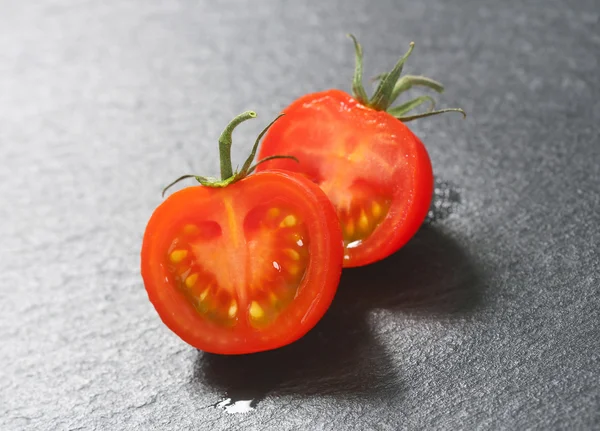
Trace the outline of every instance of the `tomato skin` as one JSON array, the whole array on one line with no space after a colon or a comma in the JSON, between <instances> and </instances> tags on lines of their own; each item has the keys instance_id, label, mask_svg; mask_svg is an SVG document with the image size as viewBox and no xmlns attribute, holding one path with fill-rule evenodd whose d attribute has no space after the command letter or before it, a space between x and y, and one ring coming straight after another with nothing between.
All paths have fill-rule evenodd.
<instances>
[{"instance_id":1,"label":"tomato skin","mask_svg":"<svg viewBox=\"0 0 600 431\"><path fill-rule=\"evenodd\" d=\"M259 169L283 169L301 173L314 180L322 186L327 181L335 183L327 172L334 164L345 166L337 179L364 175L372 179L374 192L389 195L391 202L386 216L379 223L373 232L357 246L345 250L344 267L364 266L382 259L394 253L411 239L422 224L430 207L433 191L433 174L430 159L424 146L405 124L386 112L374 110L363 105L346 93L339 90L329 90L302 96L283 110L285 114L266 134L259 153L259 159L275 154L289 154L297 157L300 163L287 160L274 160L261 165ZM393 171L386 179L381 164L371 162L376 157L364 156L369 152L389 162ZM335 206L341 192L333 186L325 190ZM332 153L328 156L310 154L314 150L328 149ZM354 163L352 159L357 154L366 161ZM357 139L368 144L356 144Z\"/></svg>"},{"instance_id":2,"label":"tomato skin","mask_svg":"<svg viewBox=\"0 0 600 431\"><path fill-rule=\"evenodd\" d=\"M273 349L291 343L304 335L319 321L330 305L336 292L341 272L343 256L342 234L335 216L335 210L323 192L313 183L302 176L289 172L274 170L251 175L224 188L198 186L185 188L169 196L152 214L145 231L141 254L141 271L148 296L163 322L184 341L200 350L220 354L244 354ZM246 327L239 331L206 322L176 288L164 262L166 251L175 231L185 218L192 217L196 214L211 214L212 206L225 199L232 201L234 209L239 212L248 211L253 204L268 200L277 197L288 201L295 206L303 217L310 240L308 247L310 257L303 277L294 300L271 327L259 330ZM227 223L223 222L223 229L227 230Z\"/></svg>"}]
</instances>

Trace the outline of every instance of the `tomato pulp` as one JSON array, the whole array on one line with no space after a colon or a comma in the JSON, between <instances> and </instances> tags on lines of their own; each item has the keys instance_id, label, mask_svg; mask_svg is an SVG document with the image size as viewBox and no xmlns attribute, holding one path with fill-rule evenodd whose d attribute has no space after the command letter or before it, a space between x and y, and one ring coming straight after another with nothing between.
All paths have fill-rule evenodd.
<instances>
[{"instance_id":1,"label":"tomato pulp","mask_svg":"<svg viewBox=\"0 0 600 431\"><path fill-rule=\"evenodd\" d=\"M327 310L334 296L341 272L343 251L342 236L333 207L323 192L313 183L302 176L290 172L267 171L248 176L225 187L198 186L186 188L171 195L154 212L147 226L142 247L142 275L150 299L164 323L186 342L201 350L224 354L241 354L273 349L297 340L312 328Z\"/></svg>"}]
</instances>

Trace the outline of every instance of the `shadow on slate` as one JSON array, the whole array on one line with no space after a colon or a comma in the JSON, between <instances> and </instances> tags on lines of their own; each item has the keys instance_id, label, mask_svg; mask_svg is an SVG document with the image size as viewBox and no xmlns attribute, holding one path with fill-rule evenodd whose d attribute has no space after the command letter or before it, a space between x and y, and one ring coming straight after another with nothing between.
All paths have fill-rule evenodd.
<instances>
[{"instance_id":1,"label":"shadow on slate","mask_svg":"<svg viewBox=\"0 0 600 431\"><path fill-rule=\"evenodd\" d=\"M400 313L445 318L468 313L480 303L477 272L468 257L452 239L430 224L426 224L405 247L385 260L365 267L348 269L343 272L339 288L331 307L322 320L304 337L291 345L272 351L240 356L224 356L198 352L192 385L198 390L211 389L234 402L240 400L253 400L252 407L269 394L314 394L344 396L366 396L370 399L386 398L385 394L403 392L398 383L403 377L395 375L396 371L385 351L372 336L366 318L369 311L375 309L385 309Z\"/></svg>"}]
</instances>

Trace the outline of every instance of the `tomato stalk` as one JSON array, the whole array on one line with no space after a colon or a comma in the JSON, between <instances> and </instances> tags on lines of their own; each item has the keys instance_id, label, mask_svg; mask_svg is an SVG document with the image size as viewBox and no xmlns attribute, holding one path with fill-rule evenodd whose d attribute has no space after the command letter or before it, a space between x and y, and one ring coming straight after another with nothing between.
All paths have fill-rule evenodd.
<instances>
[{"instance_id":1,"label":"tomato stalk","mask_svg":"<svg viewBox=\"0 0 600 431\"><path fill-rule=\"evenodd\" d=\"M181 181L190 178L194 178L203 186L216 188L221 187L225 187L246 177L251 174L255 170L257 166L269 160L278 159L291 159L297 162L299 161L294 156L282 155L273 155L260 160L253 164L260 141L268 130L284 113L278 116L260 132L253 146L250 154L243 165L241 170L234 172L231 159L232 135L235 128L245 121L258 117L255 111L246 111L233 118L220 135L219 140L220 169L221 177L220 179L190 174L184 175L178 178L163 189L162 194L163 198L167 190Z\"/></svg>"},{"instance_id":2,"label":"tomato stalk","mask_svg":"<svg viewBox=\"0 0 600 431\"><path fill-rule=\"evenodd\" d=\"M243 122L256 117L258 115L253 111L246 111L236 116L226 127L220 136L219 141L220 166L221 180L224 181L230 178L234 175L233 170L231 156L232 138L232 134L235 128Z\"/></svg>"},{"instance_id":3,"label":"tomato stalk","mask_svg":"<svg viewBox=\"0 0 600 431\"><path fill-rule=\"evenodd\" d=\"M435 111L435 100L429 96L421 96L395 107L391 106L401 94L415 86L421 86L429 88L439 93L445 90L442 84L427 77L410 75L401 76L404 65L414 48L414 42L410 43L409 48L403 57L399 60L391 71L378 75L373 79L379 83L372 97L368 97L363 85L363 56L362 47L351 33L349 37L353 40L355 51L355 69L352 84L353 97L362 104L374 110L385 111L404 122L449 112L459 112L466 118L466 114L461 108L449 108ZM425 103L431 104L426 112L410 115L405 114Z\"/></svg>"}]
</instances>

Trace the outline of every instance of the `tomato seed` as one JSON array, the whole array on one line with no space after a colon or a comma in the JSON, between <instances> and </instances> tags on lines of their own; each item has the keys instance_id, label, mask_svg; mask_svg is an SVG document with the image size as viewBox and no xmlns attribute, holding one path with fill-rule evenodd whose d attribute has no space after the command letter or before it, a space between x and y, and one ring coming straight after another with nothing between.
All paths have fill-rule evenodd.
<instances>
[{"instance_id":1,"label":"tomato seed","mask_svg":"<svg viewBox=\"0 0 600 431\"><path fill-rule=\"evenodd\" d=\"M196 273L189 276L185 279L185 283L188 288L190 288L194 286L198 278L198 274Z\"/></svg>"},{"instance_id":2,"label":"tomato seed","mask_svg":"<svg viewBox=\"0 0 600 431\"><path fill-rule=\"evenodd\" d=\"M170 258L171 262L175 263L179 263L180 262L187 257L188 251L186 250L175 250L170 254Z\"/></svg>"},{"instance_id":3,"label":"tomato seed","mask_svg":"<svg viewBox=\"0 0 600 431\"><path fill-rule=\"evenodd\" d=\"M297 221L296 217L292 215L287 215L282 221L280 225L280 227L291 227L296 225Z\"/></svg>"}]
</instances>

